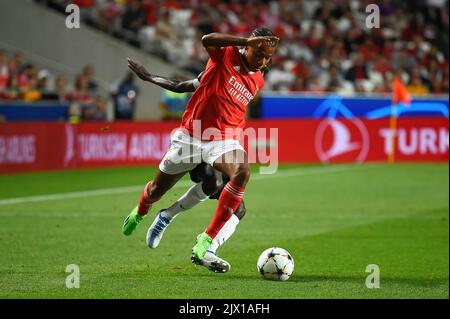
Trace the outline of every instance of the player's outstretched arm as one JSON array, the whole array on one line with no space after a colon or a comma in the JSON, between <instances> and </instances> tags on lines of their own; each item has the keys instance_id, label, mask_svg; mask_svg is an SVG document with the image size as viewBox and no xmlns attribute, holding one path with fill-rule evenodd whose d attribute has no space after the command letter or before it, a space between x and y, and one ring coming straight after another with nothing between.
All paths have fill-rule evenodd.
<instances>
[{"instance_id":1,"label":"player's outstretched arm","mask_svg":"<svg viewBox=\"0 0 450 319\"><path fill-rule=\"evenodd\" d=\"M160 76L151 74L141 65L135 62L129 58L128 61L128 67L140 78L145 81L150 82L168 90L178 93L190 92L194 92L196 88L194 84L195 79L186 81L181 81L175 80Z\"/></svg>"},{"instance_id":2,"label":"player's outstretched arm","mask_svg":"<svg viewBox=\"0 0 450 319\"><path fill-rule=\"evenodd\" d=\"M279 38L275 36L267 36L251 37L249 38L219 33L210 33L202 37L202 43L205 48L209 49L213 49L218 47L233 46L250 46L259 47L263 45L274 46L279 40Z\"/></svg>"}]
</instances>

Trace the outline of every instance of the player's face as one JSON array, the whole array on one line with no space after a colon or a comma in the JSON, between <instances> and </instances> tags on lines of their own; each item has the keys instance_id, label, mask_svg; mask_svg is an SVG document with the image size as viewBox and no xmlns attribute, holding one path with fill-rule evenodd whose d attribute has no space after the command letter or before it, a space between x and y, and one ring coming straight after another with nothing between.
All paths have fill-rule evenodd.
<instances>
[{"instance_id":1,"label":"player's face","mask_svg":"<svg viewBox=\"0 0 450 319\"><path fill-rule=\"evenodd\" d=\"M247 47L245 56L250 70L255 72L259 70L265 66L269 63L271 58L276 51L276 47L271 47L264 45L260 47Z\"/></svg>"}]
</instances>

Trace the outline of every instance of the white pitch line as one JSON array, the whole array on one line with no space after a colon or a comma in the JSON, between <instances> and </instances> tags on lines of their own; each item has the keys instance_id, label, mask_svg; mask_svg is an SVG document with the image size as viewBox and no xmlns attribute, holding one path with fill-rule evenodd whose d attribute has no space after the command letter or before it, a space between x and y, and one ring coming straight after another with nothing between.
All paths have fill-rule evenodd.
<instances>
[{"instance_id":1,"label":"white pitch line","mask_svg":"<svg viewBox=\"0 0 450 319\"><path fill-rule=\"evenodd\" d=\"M141 185L135 185L133 186L121 187L100 189L74 192L60 193L44 195L22 197L10 198L0 200L0 206L26 203L68 199L75 198L82 198L106 195L129 193L140 191L143 186ZM288 169L282 170L275 174L267 175L253 175L250 179L250 181L276 178L281 177L287 177L318 174L335 173L344 171L353 170L364 167L360 165L356 165L348 166L341 165L337 166L329 166L317 168L305 169ZM193 184L189 181L180 181L173 188L187 187Z\"/></svg>"}]
</instances>

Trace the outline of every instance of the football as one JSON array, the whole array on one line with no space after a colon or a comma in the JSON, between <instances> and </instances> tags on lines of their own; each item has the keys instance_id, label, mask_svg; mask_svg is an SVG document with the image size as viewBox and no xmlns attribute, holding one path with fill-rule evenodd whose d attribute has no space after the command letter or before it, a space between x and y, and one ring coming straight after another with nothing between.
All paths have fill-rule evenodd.
<instances>
[{"instance_id":1,"label":"football","mask_svg":"<svg viewBox=\"0 0 450 319\"><path fill-rule=\"evenodd\" d=\"M265 279L272 280L277 280L284 281L288 280L291 276L293 272L294 268L294 260L290 253L286 250L282 248L277 247L269 248L262 252L258 259L257 263L257 267L258 271Z\"/></svg>"}]
</instances>

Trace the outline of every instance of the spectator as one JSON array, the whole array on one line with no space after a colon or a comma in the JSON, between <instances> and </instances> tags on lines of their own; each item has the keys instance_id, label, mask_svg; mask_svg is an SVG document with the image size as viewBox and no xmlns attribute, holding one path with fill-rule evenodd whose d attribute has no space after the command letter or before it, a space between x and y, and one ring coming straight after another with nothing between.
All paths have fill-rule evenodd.
<instances>
[{"instance_id":1,"label":"spectator","mask_svg":"<svg viewBox=\"0 0 450 319\"><path fill-rule=\"evenodd\" d=\"M93 98L89 89L89 78L84 75L80 74L76 78L74 90L69 95L69 99L72 101L77 102L81 104L87 105L93 103Z\"/></svg>"},{"instance_id":2,"label":"spectator","mask_svg":"<svg viewBox=\"0 0 450 319\"><path fill-rule=\"evenodd\" d=\"M155 33L154 52L161 55L164 58L166 58L171 48L173 43L177 41L177 32L174 26L170 22L170 11L164 10L161 15L160 19L158 21L155 26Z\"/></svg>"},{"instance_id":3,"label":"spectator","mask_svg":"<svg viewBox=\"0 0 450 319\"><path fill-rule=\"evenodd\" d=\"M32 75L28 80L27 84L22 86L20 95L25 102L34 102L40 100L42 96L41 92L38 87L38 78L34 75Z\"/></svg>"},{"instance_id":4,"label":"spectator","mask_svg":"<svg viewBox=\"0 0 450 319\"><path fill-rule=\"evenodd\" d=\"M296 77L294 84L289 88L289 91L294 92L298 92L307 91L308 89L308 79L303 77Z\"/></svg>"},{"instance_id":5,"label":"spectator","mask_svg":"<svg viewBox=\"0 0 450 319\"><path fill-rule=\"evenodd\" d=\"M23 53L18 51L17 53L16 51L12 60L14 61L18 73L22 72L25 65L25 61L24 58Z\"/></svg>"},{"instance_id":6,"label":"spectator","mask_svg":"<svg viewBox=\"0 0 450 319\"><path fill-rule=\"evenodd\" d=\"M334 92L338 91L341 87L344 81L344 79L340 71L336 65L332 64L325 72L321 72L320 75L320 81L321 85L326 91L330 92Z\"/></svg>"},{"instance_id":7,"label":"spectator","mask_svg":"<svg viewBox=\"0 0 450 319\"><path fill-rule=\"evenodd\" d=\"M0 92L2 92L6 91L9 78L9 73L6 56L4 52L0 50Z\"/></svg>"},{"instance_id":8,"label":"spectator","mask_svg":"<svg viewBox=\"0 0 450 319\"><path fill-rule=\"evenodd\" d=\"M126 78L122 81L118 87L117 91L113 94L115 107L115 119L124 119L129 120L133 119L135 107L139 93L139 89L134 83L134 76L132 72L128 72Z\"/></svg>"},{"instance_id":9,"label":"spectator","mask_svg":"<svg viewBox=\"0 0 450 319\"><path fill-rule=\"evenodd\" d=\"M97 88L98 90L98 85L96 81L94 79L95 74L95 70L93 66L91 65L87 65L83 68L82 73L82 75L87 78L88 84L88 89L92 94L96 94Z\"/></svg>"},{"instance_id":10,"label":"spectator","mask_svg":"<svg viewBox=\"0 0 450 319\"><path fill-rule=\"evenodd\" d=\"M93 12L90 18L93 24L96 24L98 28L102 31L110 34L114 34L116 27L117 22L120 17L122 13L122 9L120 5L114 0L97 0L96 7L96 12ZM91 23L89 20L88 23Z\"/></svg>"},{"instance_id":11,"label":"spectator","mask_svg":"<svg viewBox=\"0 0 450 319\"><path fill-rule=\"evenodd\" d=\"M95 107L91 104L83 104L85 105L80 105L81 113L81 120L84 121L89 121L93 118L95 110ZM75 104L77 104L76 102Z\"/></svg>"},{"instance_id":12,"label":"spectator","mask_svg":"<svg viewBox=\"0 0 450 319\"><path fill-rule=\"evenodd\" d=\"M125 12L122 17L122 23L123 33L122 33L126 40L131 44L138 46L137 37L138 31L145 25L146 17L144 9L143 11L142 0L129 0L126 6Z\"/></svg>"},{"instance_id":13,"label":"spectator","mask_svg":"<svg viewBox=\"0 0 450 319\"><path fill-rule=\"evenodd\" d=\"M406 87L406 88L410 94L415 95L421 95L428 94L429 90L427 86L423 84L422 78L421 78L419 69L418 68L414 68L412 72L411 77L409 83Z\"/></svg>"},{"instance_id":14,"label":"spectator","mask_svg":"<svg viewBox=\"0 0 450 319\"><path fill-rule=\"evenodd\" d=\"M367 36L363 44L358 47L358 51L362 57L363 61L369 62L373 61L378 53L379 53L379 49L375 44L372 38Z\"/></svg>"},{"instance_id":15,"label":"spectator","mask_svg":"<svg viewBox=\"0 0 450 319\"><path fill-rule=\"evenodd\" d=\"M48 90L48 80L50 76L50 74L47 70L43 69L44 70L40 70L37 75L37 87L40 91L47 92Z\"/></svg>"},{"instance_id":16,"label":"spectator","mask_svg":"<svg viewBox=\"0 0 450 319\"><path fill-rule=\"evenodd\" d=\"M27 87L29 86L29 82L31 78L37 75L37 69L30 64L26 64L20 72L19 74L18 72L18 84L19 88Z\"/></svg>"},{"instance_id":17,"label":"spectator","mask_svg":"<svg viewBox=\"0 0 450 319\"><path fill-rule=\"evenodd\" d=\"M60 75L56 77L54 84L54 88L45 92L43 92L43 99L49 100L53 100L57 101L61 103L65 103L68 101L69 97L66 92L66 81L64 77Z\"/></svg>"},{"instance_id":18,"label":"spectator","mask_svg":"<svg viewBox=\"0 0 450 319\"><path fill-rule=\"evenodd\" d=\"M354 66L350 67L345 76L345 79L352 82L356 82L357 80L366 79L368 78L368 74L366 62L364 60L363 56L360 54L356 54L355 63L354 61Z\"/></svg>"},{"instance_id":19,"label":"spectator","mask_svg":"<svg viewBox=\"0 0 450 319\"><path fill-rule=\"evenodd\" d=\"M295 74L294 75L298 77L309 78L311 75L311 71L310 67L303 56L298 61L298 63L294 65L294 66L291 71Z\"/></svg>"},{"instance_id":20,"label":"spectator","mask_svg":"<svg viewBox=\"0 0 450 319\"><path fill-rule=\"evenodd\" d=\"M59 101L59 102L64 103L67 101L66 84L66 79L61 75L57 77L55 81L55 92Z\"/></svg>"},{"instance_id":21,"label":"spectator","mask_svg":"<svg viewBox=\"0 0 450 319\"><path fill-rule=\"evenodd\" d=\"M314 93L322 93L326 91L326 87L325 86L322 82L320 77L317 75L316 75L312 77L310 82L309 83L308 87L308 91Z\"/></svg>"},{"instance_id":22,"label":"spectator","mask_svg":"<svg viewBox=\"0 0 450 319\"><path fill-rule=\"evenodd\" d=\"M19 92L18 75L18 71L16 65L16 63L14 59L10 59L8 63L8 75L9 75L7 83L7 87L5 91L1 94L0 98L8 100L12 100L20 98L19 97Z\"/></svg>"},{"instance_id":23,"label":"spectator","mask_svg":"<svg viewBox=\"0 0 450 319\"><path fill-rule=\"evenodd\" d=\"M372 69L372 71L374 71L383 74L387 73L392 71L391 63L389 61L384 55L380 54L378 54L375 59Z\"/></svg>"},{"instance_id":24,"label":"spectator","mask_svg":"<svg viewBox=\"0 0 450 319\"><path fill-rule=\"evenodd\" d=\"M98 95L95 99L94 103L92 106L88 106L92 109L89 112L89 116L88 120L95 121L106 121L107 119L107 104L108 106L106 99Z\"/></svg>"},{"instance_id":25,"label":"spectator","mask_svg":"<svg viewBox=\"0 0 450 319\"><path fill-rule=\"evenodd\" d=\"M266 85L268 90L284 91L288 91L295 81L295 77L293 73L289 71L285 70L284 66L278 61L274 60L266 77Z\"/></svg>"},{"instance_id":26,"label":"spectator","mask_svg":"<svg viewBox=\"0 0 450 319\"><path fill-rule=\"evenodd\" d=\"M81 122L82 113L80 104L76 103L71 103L69 107L68 114L68 121L72 124L77 124Z\"/></svg>"}]
</instances>

